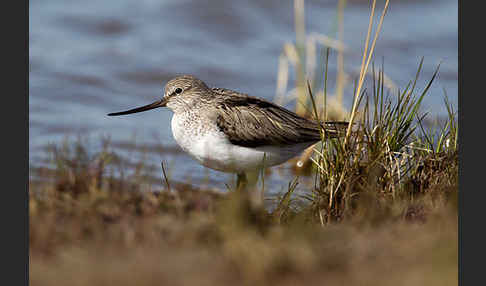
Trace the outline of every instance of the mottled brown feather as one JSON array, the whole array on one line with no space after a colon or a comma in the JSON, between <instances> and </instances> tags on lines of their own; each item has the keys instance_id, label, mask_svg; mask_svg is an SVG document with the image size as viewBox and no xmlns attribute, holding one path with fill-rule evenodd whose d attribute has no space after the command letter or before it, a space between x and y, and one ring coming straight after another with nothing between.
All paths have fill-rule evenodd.
<instances>
[{"instance_id":1,"label":"mottled brown feather","mask_svg":"<svg viewBox=\"0 0 486 286\"><path fill-rule=\"evenodd\" d=\"M316 142L320 140L320 129L319 124L315 121L301 117L293 112L268 101L254 97L228 89L218 88L212 88L212 91L218 94L218 103L216 109L216 120L218 128L225 133L231 143L241 146L250 147L255 147L269 145L291 145L301 143ZM347 122L325 122L326 136L333 137L344 135L343 130L347 127Z\"/></svg>"}]
</instances>

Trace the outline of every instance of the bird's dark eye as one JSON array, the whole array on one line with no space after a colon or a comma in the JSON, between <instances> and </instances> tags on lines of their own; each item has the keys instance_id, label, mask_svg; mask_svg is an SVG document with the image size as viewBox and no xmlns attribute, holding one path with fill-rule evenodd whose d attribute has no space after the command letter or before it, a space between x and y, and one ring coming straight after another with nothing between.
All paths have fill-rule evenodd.
<instances>
[{"instance_id":1,"label":"bird's dark eye","mask_svg":"<svg viewBox=\"0 0 486 286\"><path fill-rule=\"evenodd\" d=\"M180 88L176 88L175 91L176 94L180 94L182 91L182 89Z\"/></svg>"}]
</instances>

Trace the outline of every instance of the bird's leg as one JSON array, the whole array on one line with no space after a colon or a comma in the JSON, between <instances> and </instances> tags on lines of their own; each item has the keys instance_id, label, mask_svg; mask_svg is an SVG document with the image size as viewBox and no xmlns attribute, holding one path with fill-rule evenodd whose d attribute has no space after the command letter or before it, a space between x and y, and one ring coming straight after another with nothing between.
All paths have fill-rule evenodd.
<instances>
[{"instance_id":1,"label":"bird's leg","mask_svg":"<svg viewBox=\"0 0 486 286\"><path fill-rule=\"evenodd\" d=\"M242 172L244 173L238 173L237 176L237 181L236 188L237 186L237 191L241 191L245 189L248 183L248 182L247 178L246 173Z\"/></svg>"},{"instance_id":2,"label":"bird's leg","mask_svg":"<svg viewBox=\"0 0 486 286\"><path fill-rule=\"evenodd\" d=\"M253 171L249 171L244 173L237 174L237 191L242 192L244 191L244 196L247 196L251 203L253 207L259 207L262 205L263 201L261 190L259 189L257 185L259 174L260 172L257 170Z\"/></svg>"}]
</instances>

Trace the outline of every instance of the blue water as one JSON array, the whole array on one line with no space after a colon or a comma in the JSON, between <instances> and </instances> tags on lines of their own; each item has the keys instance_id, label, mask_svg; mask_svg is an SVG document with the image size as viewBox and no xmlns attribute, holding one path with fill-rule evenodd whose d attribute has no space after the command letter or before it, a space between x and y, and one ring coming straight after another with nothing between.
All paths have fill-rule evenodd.
<instances>
[{"instance_id":1,"label":"blue water","mask_svg":"<svg viewBox=\"0 0 486 286\"><path fill-rule=\"evenodd\" d=\"M79 135L95 138L103 134L109 134L114 142L127 142L136 138L137 143L160 144L177 151L170 130L171 111L162 109L115 118L107 117L107 113L147 104L160 97L165 81L178 74L190 73L204 80L211 86L225 87L271 100L275 95L278 61L284 42L295 42L293 1L270 0L262 1L142 0L138 1L118 0L93 1L45 0L29 2L29 145L31 165L44 155L41 149L47 142L57 143L67 136L74 138ZM375 52L378 65L384 57L386 73L401 89L414 77L421 57L425 57L423 72L418 84L419 90L425 86L438 64L442 62L439 74L423 104L423 111L437 117L446 113L443 103L444 89L452 103L457 107L458 83L457 1L450 0L412 1L392 1ZM366 1L348 1L344 14L344 43L351 49L345 56L345 70L350 71L359 67L369 16L369 6ZM206 169L179 152L170 152L151 156L150 162L157 166L160 161L170 162L171 176L183 180L189 175L194 182L207 178L221 189L232 176ZM314 32L334 37L337 1L314 1L305 1L306 33ZM286 186L290 179L285 174L281 176L273 175L269 182L275 190ZM333 91L337 56L333 53L329 65L329 88ZM350 108L352 100L352 85L345 89L345 104Z\"/></svg>"}]
</instances>

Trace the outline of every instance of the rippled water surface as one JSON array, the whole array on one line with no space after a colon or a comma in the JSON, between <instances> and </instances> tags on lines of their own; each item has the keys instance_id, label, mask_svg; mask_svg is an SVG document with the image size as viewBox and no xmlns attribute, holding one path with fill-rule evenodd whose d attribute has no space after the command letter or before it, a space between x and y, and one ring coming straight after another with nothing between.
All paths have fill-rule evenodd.
<instances>
[{"instance_id":1,"label":"rippled water surface","mask_svg":"<svg viewBox=\"0 0 486 286\"><path fill-rule=\"evenodd\" d=\"M149 0L131 1L125 0L85 1L63 0L29 1L29 148L31 165L42 156L41 147L50 142L60 142L64 137L81 135L93 138L108 133L115 143L132 142L162 145L168 151L151 154L149 161L155 165L162 160L170 162L172 177L190 177L195 181L206 178L217 183L217 187L222 189L231 176L201 167L186 155L179 152L170 130L171 111L162 109L115 118L107 117L107 113L146 104L160 97L165 81L178 74L190 73L206 81L209 85L233 89L271 100L275 95L278 61L284 42L295 42L293 1L271 0L233 1L171 0L161 1ZM421 57L425 57L423 73L418 86L422 88L431 76L438 63L442 61L439 77L424 101L423 109L433 115L445 114L443 103L444 89L451 102L457 106L457 32L457 1L449 0L424 1L392 1L375 52L377 59L384 58L386 74L402 89L414 76ZM360 55L368 24L369 8L367 1L349 1L344 12L344 43L351 48L345 57L345 70L351 70L361 63ZM306 33L316 32L335 37L335 29L337 1L309 1L305 2ZM274 190L286 187L290 177L285 175L272 175L270 182ZM345 91L346 106L351 106L352 87ZM336 69L334 53L329 66L331 80Z\"/></svg>"}]
</instances>

